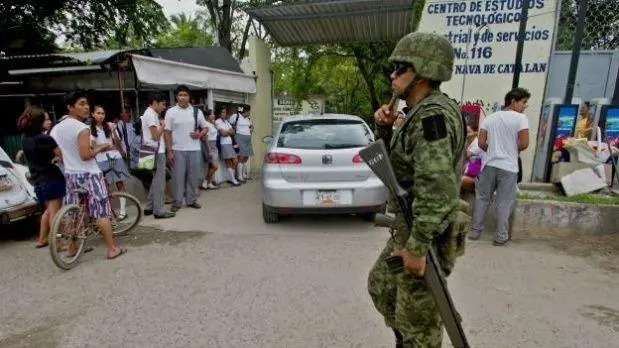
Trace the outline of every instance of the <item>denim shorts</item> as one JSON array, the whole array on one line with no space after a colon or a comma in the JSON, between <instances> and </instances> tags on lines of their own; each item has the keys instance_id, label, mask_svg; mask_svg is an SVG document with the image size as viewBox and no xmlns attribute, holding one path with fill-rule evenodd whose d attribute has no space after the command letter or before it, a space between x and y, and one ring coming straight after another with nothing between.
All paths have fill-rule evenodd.
<instances>
[{"instance_id":1,"label":"denim shorts","mask_svg":"<svg viewBox=\"0 0 619 348\"><path fill-rule=\"evenodd\" d=\"M47 181L35 186L34 190L37 198L40 204L42 205L46 202L57 199L60 199L64 197L66 192L66 182L63 180L54 180L50 181Z\"/></svg>"}]
</instances>

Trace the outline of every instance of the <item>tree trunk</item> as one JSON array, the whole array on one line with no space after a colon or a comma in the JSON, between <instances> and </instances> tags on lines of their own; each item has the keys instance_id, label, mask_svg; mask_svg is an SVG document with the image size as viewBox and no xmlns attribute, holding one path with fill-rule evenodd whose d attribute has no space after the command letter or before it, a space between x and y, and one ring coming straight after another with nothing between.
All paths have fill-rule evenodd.
<instances>
[{"instance_id":1,"label":"tree trunk","mask_svg":"<svg viewBox=\"0 0 619 348\"><path fill-rule=\"evenodd\" d=\"M244 57L246 52L246 48L245 48L251 24L252 24L252 20L250 17L247 21L239 49L238 60L241 61Z\"/></svg>"},{"instance_id":2,"label":"tree trunk","mask_svg":"<svg viewBox=\"0 0 619 348\"><path fill-rule=\"evenodd\" d=\"M353 52L355 56L357 63L359 69L367 85L368 90L372 107L372 112L378 109L380 105L374 84L373 78L372 74L368 70L367 66L365 63L363 55L359 48L353 48Z\"/></svg>"}]
</instances>

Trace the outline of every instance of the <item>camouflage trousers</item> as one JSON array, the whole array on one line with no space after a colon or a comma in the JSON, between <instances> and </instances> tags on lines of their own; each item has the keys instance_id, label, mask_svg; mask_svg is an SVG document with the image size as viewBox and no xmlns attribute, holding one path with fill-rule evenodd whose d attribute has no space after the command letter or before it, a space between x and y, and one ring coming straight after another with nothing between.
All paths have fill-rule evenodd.
<instances>
[{"instance_id":1,"label":"camouflage trousers","mask_svg":"<svg viewBox=\"0 0 619 348\"><path fill-rule=\"evenodd\" d=\"M368 290L374 305L384 318L387 326L397 330L402 334L404 347L411 348L440 348L442 343L443 327L441 318L433 297L423 278L410 276L404 274L394 275L390 273L384 258L391 255L395 245L394 241L390 239L371 270L368 279Z\"/></svg>"}]
</instances>

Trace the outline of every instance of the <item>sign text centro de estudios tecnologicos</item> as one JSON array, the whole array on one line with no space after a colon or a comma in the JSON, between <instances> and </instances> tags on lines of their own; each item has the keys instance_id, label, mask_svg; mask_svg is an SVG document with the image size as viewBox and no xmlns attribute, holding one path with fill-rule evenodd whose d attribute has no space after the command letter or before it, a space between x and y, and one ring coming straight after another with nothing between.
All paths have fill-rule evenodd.
<instances>
[{"instance_id":1,"label":"sign text centro de estudios tecnologicos","mask_svg":"<svg viewBox=\"0 0 619 348\"><path fill-rule=\"evenodd\" d=\"M480 0L460 1L428 0L425 5L418 30L443 34L453 44L455 56L453 76L451 80L442 84L441 89L451 97L463 103L480 103L486 114L502 106L504 95L511 89L515 67L516 52L523 0ZM554 37L557 9L557 0L530 0L523 3L529 6L522 61L519 87L527 88L532 94L528 108L525 112L529 118L530 136L535 137L537 131ZM535 144L531 146L522 154L524 179L530 176Z\"/></svg>"}]
</instances>

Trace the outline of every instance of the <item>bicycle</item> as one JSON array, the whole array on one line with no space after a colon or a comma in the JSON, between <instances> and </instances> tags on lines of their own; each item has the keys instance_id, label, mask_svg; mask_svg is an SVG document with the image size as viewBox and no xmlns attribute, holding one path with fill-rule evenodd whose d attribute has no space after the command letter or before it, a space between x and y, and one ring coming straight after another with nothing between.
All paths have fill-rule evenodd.
<instances>
[{"instance_id":1,"label":"bicycle","mask_svg":"<svg viewBox=\"0 0 619 348\"><path fill-rule=\"evenodd\" d=\"M68 270L76 266L80 258L85 252L85 243L87 238L95 232L99 232L95 219L90 216L88 204L88 194L87 190L79 188L70 193L78 196L78 203L65 205L59 210L53 221L49 235L49 244L52 260L61 269ZM108 193L108 199L112 208L112 215L110 219L113 236L124 236L142 220L143 210L138 199L127 192L112 191L106 179L105 183ZM70 244L61 242L65 238L76 243L76 253L72 255L65 255L70 259L64 260L62 256L64 246ZM120 177L120 172L114 169L116 158L111 158L106 154L110 165L109 169L102 171L104 176L112 171ZM135 214L131 214L136 219L126 223L130 215L126 213L127 203L133 203L136 207ZM115 207L125 205L124 217L120 215ZM124 199L125 203L114 204L117 197L120 202Z\"/></svg>"}]
</instances>

